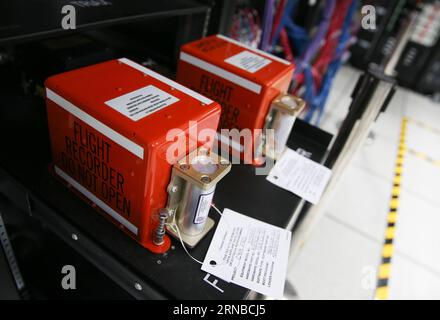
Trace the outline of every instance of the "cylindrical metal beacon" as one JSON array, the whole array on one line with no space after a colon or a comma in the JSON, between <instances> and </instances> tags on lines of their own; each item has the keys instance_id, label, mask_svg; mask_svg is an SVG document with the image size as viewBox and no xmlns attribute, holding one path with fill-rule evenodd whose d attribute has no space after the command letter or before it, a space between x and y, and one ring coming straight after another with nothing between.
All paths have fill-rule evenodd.
<instances>
[{"instance_id":1,"label":"cylindrical metal beacon","mask_svg":"<svg viewBox=\"0 0 440 320\"><path fill-rule=\"evenodd\" d=\"M294 124L295 120L305 107L305 101L295 96L288 94L282 94L272 101L266 120L265 130L274 130L274 138L272 144L269 139L265 139L265 145L263 148L264 155L273 159L278 159L284 150Z\"/></svg>"},{"instance_id":2,"label":"cylindrical metal beacon","mask_svg":"<svg viewBox=\"0 0 440 320\"><path fill-rule=\"evenodd\" d=\"M202 149L198 149L192 153L186 158L180 160L173 168L173 172L171 182L168 188L169 194L167 209L172 210L175 216L173 219L178 225L167 229L169 232L177 237L181 237L186 244L191 247L195 246L212 227L214 225L213 220L208 217L217 183L231 170L231 164L226 160L217 155Z\"/></svg>"},{"instance_id":3,"label":"cylindrical metal beacon","mask_svg":"<svg viewBox=\"0 0 440 320\"><path fill-rule=\"evenodd\" d=\"M183 192L182 202L178 211L178 224L181 232L187 235L193 236L201 234L204 230L210 209L216 185L215 183L207 189L204 189L194 184L187 183ZM200 155L193 159L192 164L193 170L200 174L205 175L201 178L206 183L210 183L211 179L208 175L215 173L218 169L218 164L213 163L213 159L209 156L205 155Z\"/></svg>"}]
</instances>

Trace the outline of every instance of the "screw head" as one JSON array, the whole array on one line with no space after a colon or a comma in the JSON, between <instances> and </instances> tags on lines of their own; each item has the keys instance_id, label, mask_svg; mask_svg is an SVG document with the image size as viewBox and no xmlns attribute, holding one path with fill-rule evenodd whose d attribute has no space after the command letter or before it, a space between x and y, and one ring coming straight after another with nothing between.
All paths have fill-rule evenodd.
<instances>
[{"instance_id":1,"label":"screw head","mask_svg":"<svg viewBox=\"0 0 440 320\"><path fill-rule=\"evenodd\" d=\"M181 164L180 167L181 170L186 170L184 171L189 170L190 166L187 164Z\"/></svg>"},{"instance_id":2,"label":"screw head","mask_svg":"<svg viewBox=\"0 0 440 320\"><path fill-rule=\"evenodd\" d=\"M178 187L177 186L173 186L171 189L172 192L174 193L178 191Z\"/></svg>"},{"instance_id":3,"label":"screw head","mask_svg":"<svg viewBox=\"0 0 440 320\"><path fill-rule=\"evenodd\" d=\"M225 160L221 160L220 163L221 166L228 166L229 165L229 161Z\"/></svg>"},{"instance_id":4,"label":"screw head","mask_svg":"<svg viewBox=\"0 0 440 320\"><path fill-rule=\"evenodd\" d=\"M206 184L211 182L213 180L208 176L202 176L201 178L201 182L206 183Z\"/></svg>"},{"instance_id":5,"label":"screw head","mask_svg":"<svg viewBox=\"0 0 440 320\"><path fill-rule=\"evenodd\" d=\"M134 285L135 289L139 291L142 291L142 286L138 283L136 282Z\"/></svg>"},{"instance_id":6,"label":"screw head","mask_svg":"<svg viewBox=\"0 0 440 320\"><path fill-rule=\"evenodd\" d=\"M73 240L77 241L79 239L77 235L76 235L74 232L71 236Z\"/></svg>"}]
</instances>

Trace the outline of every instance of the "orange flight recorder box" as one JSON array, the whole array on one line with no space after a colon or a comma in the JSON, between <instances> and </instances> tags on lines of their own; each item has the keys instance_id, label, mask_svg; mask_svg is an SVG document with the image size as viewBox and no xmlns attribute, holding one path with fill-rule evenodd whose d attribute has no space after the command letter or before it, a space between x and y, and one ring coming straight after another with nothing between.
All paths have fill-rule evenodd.
<instances>
[{"instance_id":1,"label":"orange flight recorder box","mask_svg":"<svg viewBox=\"0 0 440 320\"><path fill-rule=\"evenodd\" d=\"M229 129L264 129L271 103L282 93L286 93L292 78L294 67L290 62L270 54L244 45L236 41L221 35L214 35L181 46L180 58L178 64L177 81L182 84L220 103L222 107L222 113L219 127Z\"/></svg>"},{"instance_id":2,"label":"orange flight recorder box","mask_svg":"<svg viewBox=\"0 0 440 320\"><path fill-rule=\"evenodd\" d=\"M220 116L221 108L217 103L128 59L122 58L64 73L50 77L46 82L46 99L53 160L52 167L54 174L111 221L125 231L128 235L153 252L160 253L167 251L170 246L170 239L166 234L160 243L152 242L158 223L157 213L167 204L167 187L170 182L173 163L207 141L199 141L198 134L190 135L188 131L210 129L214 132L211 138L213 140ZM174 145L173 152L167 152L173 143L185 144L181 146ZM189 121L195 121L191 130Z\"/></svg>"}]
</instances>

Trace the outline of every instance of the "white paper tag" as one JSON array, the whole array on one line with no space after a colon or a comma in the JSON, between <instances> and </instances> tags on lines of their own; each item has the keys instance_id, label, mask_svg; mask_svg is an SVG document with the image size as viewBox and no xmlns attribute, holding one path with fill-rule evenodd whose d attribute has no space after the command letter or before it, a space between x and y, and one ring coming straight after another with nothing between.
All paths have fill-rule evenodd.
<instances>
[{"instance_id":1,"label":"white paper tag","mask_svg":"<svg viewBox=\"0 0 440 320\"><path fill-rule=\"evenodd\" d=\"M226 62L251 73L254 73L271 63L272 61L261 56L245 50L237 54L226 59L225 62Z\"/></svg>"},{"instance_id":2,"label":"white paper tag","mask_svg":"<svg viewBox=\"0 0 440 320\"><path fill-rule=\"evenodd\" d=\"M331 176L331 170L307 158L288 148L287 147L268 175L267 180L276 185L282 188L292 192L302 198L314 204L317 204Z\"/></svg>"},{"instance_id":3,"label":"white paper tag","mask_svg":"<svg viewBox=\"0 0 440 320\"><path fill-rule=\"evenodd\" d=\"M279 299L283 298L291 236L291 232L235 212L229 209L225 209L218 225L202 266L202 270L224 280L268 296Z\"/></svg>"},{"instance_id":4,"label":"white paper tag","mask_svg":"<svg viewBox=\"0 0 440 320\"><path fill-rule=\"evenodd\" d=\"M179 99L152 85L147 86L126 94L105 102L106 104L134 121L137 121L151 114L176 102L180 100Z\"/></svg>"}]
</instances>

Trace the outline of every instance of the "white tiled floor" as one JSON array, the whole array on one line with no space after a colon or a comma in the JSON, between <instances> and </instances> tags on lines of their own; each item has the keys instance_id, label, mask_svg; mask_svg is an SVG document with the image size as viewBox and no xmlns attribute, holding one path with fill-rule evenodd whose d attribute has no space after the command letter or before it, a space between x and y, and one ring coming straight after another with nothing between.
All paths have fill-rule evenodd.
<instances>
[{"instance_id":1,"label":"white tiled floor","mask_svg":"<svg viewBox=\"0 0 440 320\"><path fill-rule=\"evenodd\" d=\"M390 185L383 179L355 166L350 166L347 170L343 179L339 186L339 190L335 192L332 202L328 208L327 215L344 222L345 225L349 226L354 230L358 230L379 242L382 240L385 227L385 223L388 212Z\"/></svg>"},{"instance_id":2,"label":"white tiled floor","mask_svg":"<svg viewBox=\"0 0 440 320\"><path fill-rule=\"evenodd\" d=\"M440 104L436 104L427 98L399 88L386 113L379 118L373 129L376 138L371 142L367 142L348 168L323 219L319 223L289 273L289 278L296 288L301 299L370 299L374 298L375 276L380 259L388 209L401 122L403 116L408 116L440 129ZM407 153L402 178L402 191L400 199L399 214L394 242L395 252L393 257L390 281L390 299L440 299L440 168ZM322 127L335 134L350 102L348 98L359 74L351 68L345 67L338 75L330 97L327 112L323 118ZM425 153L436 160L440 160L440 136L409 122L407 133L407 146L417 151Z\"/></svg>"},{"instance_id":3,"label":"white tiled floor","mask_svg":"<svg viewBox=\"0 0 440 320\"><path fill-rule=\"evenodd\" d=\"M341 223L326 215L316 228L315 235L311 237L301 257L294 266L294 270L291 274L292 282L299 295L300 299L368 299L373 295L374 281L368 286L363 287L363 281L369 269L374 272L379 259L380 244ZM362 256L359 252L363 252Z\"/></svg>"}]
</instances>

